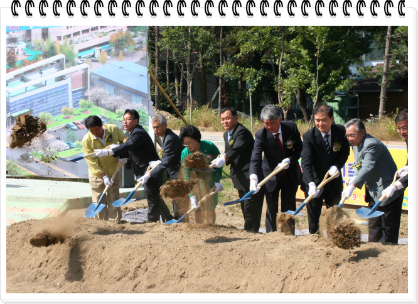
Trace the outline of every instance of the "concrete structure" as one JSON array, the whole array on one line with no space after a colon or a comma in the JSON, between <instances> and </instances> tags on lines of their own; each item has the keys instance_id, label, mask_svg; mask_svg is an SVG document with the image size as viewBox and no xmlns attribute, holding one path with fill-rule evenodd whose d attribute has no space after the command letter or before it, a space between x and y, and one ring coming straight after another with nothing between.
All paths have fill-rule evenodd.
<instances>
[{"instance_id":1,"label":"concrete structure","mask_svg":"<svg viewBox=\"0 0 418 304\"><path fill-rule=\"evenodd\" d=\"M108 63L96 69L91 72L91 87L98 87L105 88L110 95L115 95L122 96L127 100L137 103L144 104L143 100L148 100L148 91L147 68L141 65L128 61L119 61L117 62Z\"/></svg>"},{"instance_id":2,"label":"concrete structure","mask_svg":"<svg viewBox=\"0 0 418 304\"><path fill-rule=\"evenodd\" d=\"M14 116L31 111L36 116L43 112L51 113L53 116L60 115L62 107L78 107L80 100L84 98L85 91L89 89L89 66L85 64L65 69L65 55L57 55L52 57L6 74L6 112L8 116L7 124L12 124Z\"/></svg>"}]
</instances>

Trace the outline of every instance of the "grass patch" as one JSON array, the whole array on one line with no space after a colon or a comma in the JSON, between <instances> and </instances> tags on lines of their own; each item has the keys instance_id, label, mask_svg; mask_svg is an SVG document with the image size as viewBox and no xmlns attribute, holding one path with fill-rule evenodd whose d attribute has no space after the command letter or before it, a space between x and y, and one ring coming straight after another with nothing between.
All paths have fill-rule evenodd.
<instances>
[{"instance_id":1,"label":"grass patch","mask_svg":"<svg viewBox=\"0 0 418 304\"><path fill-rule=\"evenodd\" d=\"M83 153L83 149L81 147L80 149L74 148L75 149L70 149L65 151L59 152L58 153L58 157L66 158L81 153Z\"/></svg>"}]
</instances>

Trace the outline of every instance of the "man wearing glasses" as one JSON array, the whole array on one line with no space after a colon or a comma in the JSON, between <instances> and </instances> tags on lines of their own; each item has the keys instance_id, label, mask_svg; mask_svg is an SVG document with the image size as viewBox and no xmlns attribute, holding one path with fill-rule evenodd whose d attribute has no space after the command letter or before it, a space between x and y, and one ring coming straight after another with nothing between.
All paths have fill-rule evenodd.
<instances>
[{"instance_id":1,"label":"man wearing glasses","mask_svg":"<svg viewBox=\"0 0 418 304\"><path fill-rule=\"evenodd\" d=\"M395 191L403 189L408 186L408 161L406 166L398 170L398 176L400 178L395 184L388 187L382 192L388 196L386 197L391 197L395 192ZM400 134L405 140L407 145L408 150L408 110L404 110L399 112L395 119L395 122L397 126L397 130Z\"/></svg>"},{"instance_id":2,"label":"man wearing glasses","mask_svg":"<svg viewBox=\"0 0 418 304\"><path fill-rule=\"evenodd\" d=\"M344 192L348 200L356 186L360 190L364 184L366 189L365 201L369 203L367 207L372 208L382 195L384 189L390 185L397 170L396 165L386 146L381 142L366 132L364 124L360 119L352 119L345 124L347 138L353 147L357 171L353 180L347 186ZM369 242L389 242L393 244L397 244L400 224L403 195L403 191L396 191L393 196L384 200L377 210L385 212L381 217L369 218L368 224L369 230Z\"/></svg>"},{"instance_id":3,"label":"man wearing glasses","mask_svg":"<svg viewBox=\"0 0 418 304\"><path fill-rule=\"evenodd\" d=\"M127 138L124 143L110 150L97 150L96 157L111 156L125 158L130 156L134 164L133 168L136 176L140 176L137 181L142 183L145 191L148 203L148 221L155 222L159 221L161 215L163 222L173 219L173 217L170 213L168 208L161 197L159 189L162 183L162 177L157 178L152 175L152 173L146 173L148 165L154 161L158 161L159 158L154 146L152 139L142 126L138 124L139 119L139 115L137 111L132 109L126 109L123 118L123 126L126 131L127 129Z\"/></svg>"}]
</instances>

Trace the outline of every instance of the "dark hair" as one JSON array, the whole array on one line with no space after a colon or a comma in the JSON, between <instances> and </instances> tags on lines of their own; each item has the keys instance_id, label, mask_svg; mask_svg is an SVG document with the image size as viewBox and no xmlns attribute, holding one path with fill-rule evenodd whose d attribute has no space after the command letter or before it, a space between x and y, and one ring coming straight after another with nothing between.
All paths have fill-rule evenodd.
<instances>
[{"instance_id":1,"label":"dark hair","mask_svg":"<svg viewBox=\"0 0 418 304\"><path fill-rule=\"evenodd\" d=\"M329 118L332 118L333 116L333 108L323 103L318 103L314 108L312 112L312 113L315 117L315 113L316 115L319 111L319 113L323 113L324 112L328 114Z\"/></svg>"},{"instance_id":2,"label":"dark hair","mask_svg":"<svg viewBox=\"0 0 418 304\"><path fill-rule=\"evenodd\" d=\"M227 106L223 108L220 111L221 115L222 114L227 111L230 111L233 116L237 116L237 112L234 107L230 106Z\"/></svg>"},{"instance_id":3,"label":"dark hair","mask_svg":"<svg viewBox=\"0 0 418 304\"><path fill-rule=\"evenodd\" d=\"M89 116L84 120L86 128L88 129L92 127L96 127L99 126L99 127L103 126L103 122L102 122L101 118L95 115L90 115L92 116Z\"/></svg>"},{"instance_id":4,"label":"dark hair","mask_svg":"<svg viewBox=\"0 0 418 304\"><path fill-rule=\"evenodd\" d=\"M139 115L137 111L133 109L126 109L124 115L128 113L135 119L137 119L139 122Z\"/></svg>"},{"instance_id":5,"label":"dark hair","mask_svg":"<svg viewBox=\"0 0 418 304\"><path fill-rule=\"evenodd\" d=\"M185 137L189 137L197 141L198 142L200 142L201 138L201 134L199 130L199 129L192 125L190 125L183 127L180 131L179 138L181 143L183 143L184 136Z\"/></svg>"},{"instance_id":6,"label":"dark hair","mask_svg":"<svg viewBox=\"0 0 418 304\"><path fill-rule=\"evenodd\" d=\"M402 122L400 121L408 120L408 109L404 110L401 110L403 111L399 112L395 119L395 123Z\"/></svg>"}]
</instances>

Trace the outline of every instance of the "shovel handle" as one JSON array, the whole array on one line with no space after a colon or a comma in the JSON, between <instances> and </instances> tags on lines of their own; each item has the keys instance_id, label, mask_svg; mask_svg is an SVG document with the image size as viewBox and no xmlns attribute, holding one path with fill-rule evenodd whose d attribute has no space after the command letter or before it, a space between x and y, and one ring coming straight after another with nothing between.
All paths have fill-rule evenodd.
<instances>
[{"instance_id":1,"label":"shovel handle","mask_svg":"<svg viewBox=\"0 0 418 304\"><path fill-rule=\"evenodd\" d=\"M147 169L146 173L149 173L154 170L157 166L155 166L155 167L151 169L151 168L150 164ZM135 191L142 185L144 184L139 182L138 182L133 191Z\"/></svg>"},{"instance_id":2,"label":"shovel handle","mask_svg":"<svg viewBox=\"0 0 418 304\"><path fill-rule=\"evenodd\" d=\"M82 156L84 157L82 158L94 157L96 154L96 152L92 152L94 153L90 153Z\"/></svg>"},{"instance_id":3,"label":"shovel handle","mask_svg":"<svg viewBox=\"0 0 418 304\"><path fill-rule=\"evenodd\" d=\"M325 176L323 181L319 184L318 188L317 188L318 190L323 188L326 184L338 176L339 172L337 172L333 175L330 177L328 177L329 175L328 171Z\"/></svg>"},{"instance_id":4,"label":"shovel handle","mask_svg":"<svg viewBox=\"0 0 418 304\"><path fill-rule=\"evenodd\" d=\"M112 182L116 176L123 166L125 165L128 160L127 158L122 162L118 162L118 165L114 173L111 178Z\"/></svg>"},{"instance_id":5,"label":"shovel handle","mask_svg":"<svg viewBox=\"0 0 418 304\"><path fill-rule=\"evenodd\" d=\"M199 201L197 205L200 206L200 204L208 199L221 190L219 189L220 190L215 190L215 187L213 187L212 190L212 192L206 195Z\"/></svg>"},{"instance_id":6,"label":"shovel handle","mask_svg":"<svg viewBox=\"0 0 418 304\"><path fill-rule=\"evenodd\" d=\"M257 187L261 187L266 183L273 177L276 175L288 166L289 165L284 165L281 167L277 167L264 179L257 185Z\"/></svg>"}]
</instances>

